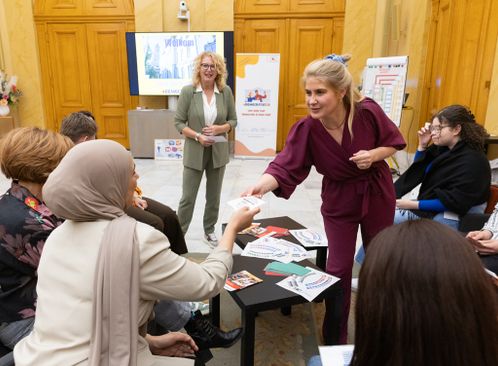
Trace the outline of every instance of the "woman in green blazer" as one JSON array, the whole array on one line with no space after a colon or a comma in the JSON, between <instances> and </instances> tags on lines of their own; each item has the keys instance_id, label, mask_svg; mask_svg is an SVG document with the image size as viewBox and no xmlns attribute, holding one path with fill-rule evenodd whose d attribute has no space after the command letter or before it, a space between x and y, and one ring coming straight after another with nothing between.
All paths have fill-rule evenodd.
<instances>
[{"instance_id":1,"label":"woman in green blazer","mask_svg":"<svg viewBox=\"0 0 498 366\"><path fill-rule=\"evenodd\" d=\"M214 136L222 136L226 138L229 131L237 125L237 119L233 95L230 87L226 85L227 72L225 62L220 55L210 52L202 52L194 61L193 84L183 87L179 99L175 119L175 125L178 131L185 136L183 183L182 187L183 191L178 210L178 215L182 229L185 235L192 219L196 198L203 173L206 172L206 202L203 221L205 242L214 247L218 243L214 231L218 216L222 183L226 165L229 161L229 155L228 142L215 142Z\"/></svg>"}]
</instances>

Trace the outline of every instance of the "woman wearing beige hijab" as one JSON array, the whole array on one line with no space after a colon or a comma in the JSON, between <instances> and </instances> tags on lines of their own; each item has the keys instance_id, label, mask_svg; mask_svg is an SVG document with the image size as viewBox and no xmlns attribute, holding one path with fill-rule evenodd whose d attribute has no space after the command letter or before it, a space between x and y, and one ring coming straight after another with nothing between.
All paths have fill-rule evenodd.
<instances>
[{"instance_id":1,"label":"woman wearing beige hijab","mask_svg":"<svg viewBox=\"0 0 498 366\"><path fill-rule=\"evenodd\" d=\"M36 319L32 333L18 344L14 351L15 365L117 365L121 366L150 365L183 365L194 364L189 360L161 357L153 355L188 355L197 348L188 337L176 340L152 337L145 334L145 326L152 313L153 307L157 299L198 300L216 295L222 287L232 264L231 254L236 233L249 225L258 210L241 210L234 215L228 225L220 244L203 263L197 264L175 254L169 248L169 242L163 234L148 225L137 222L122 211L131 202L138 177L130 155L120 144L107 140L97 140L78 145L69 152L49 177L43 189L45 202L52 212L67 220L48 237L38 271L38 299ZM167 347L172 342L173 348Z\"/></svg>"}]
</instances>

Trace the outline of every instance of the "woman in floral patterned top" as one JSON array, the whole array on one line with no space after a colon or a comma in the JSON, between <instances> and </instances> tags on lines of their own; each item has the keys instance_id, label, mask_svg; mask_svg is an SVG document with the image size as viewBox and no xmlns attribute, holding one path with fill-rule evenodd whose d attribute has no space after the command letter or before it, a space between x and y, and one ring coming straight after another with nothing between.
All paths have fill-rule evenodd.
<instances>
[{"instance_id":1,"label":"woman in floral patterned top","mask_svg":"<svg viewBox=\"0 0 498 366\"><path fill-rule=\"evenodd\" d=\"M22 338L30 332L34 321L36 301L37 267L46 238L63 220L56 218L44 204L41 194L43 185L50 174L73 144L70 139L57 133L32 127L16 129L8 133L0 142L0 157L1 169L5 176L12 179L12 186L4 195L0 196L0 342L11 349Z\"/></svg>"}]
</instances>

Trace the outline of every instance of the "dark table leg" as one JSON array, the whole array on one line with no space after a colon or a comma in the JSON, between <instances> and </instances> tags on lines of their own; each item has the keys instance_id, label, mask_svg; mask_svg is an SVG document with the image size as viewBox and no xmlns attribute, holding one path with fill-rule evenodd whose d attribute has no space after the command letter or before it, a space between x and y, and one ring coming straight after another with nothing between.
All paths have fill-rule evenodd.
<instances>
[{"instance_id":1,"label":"dark table leg","mask_svg":"<svg viewBox=\"0 0 498 366\"><path fill-rule=\"evenodd\" d=\"M244 332L241 342L240 365L243 366L254 366L254 355L255 333L255 313L250 311L246 311L242 310L242 314L241 319Z\"/></svg>"},{"instance_id":2,"label":"dark table leg","mask_svg":"<svg viewBox=\"0 0 498 366\"><path fill-rule=\"evenodd\" d=\"M286 316L287 316L291 315L292 309L292 307L290 306L283 306L285 307L281 307L281 313Z\"/></svg>"},{"instance_id":3,"label":"dark table leg","mask_svg":"<svg viewBox=\"0 0 498 366\"><path fill-rule=\"evenodd\" d=\"M343 292L341 288L337 288L330 292L325 299L326 313L325 312L324 324L326 324L326 332L323 333L324 339L324 343L327 345L338 345L340 337L340 327L342 318L342 314Z\"/></svg>"},{"instance_id":4,"label":"dark table leg","mask_svg":"<svg viewBox=\"0 0 498 366\"><path fill-rule=\"evenodd\" d=\"M326 265L327 249L328 248L325 247L317 249L316 261L316 265L322 270L325 271L326 269Z\"/></svg>"},{"instance_id":5,"label":"dark table leg","mask_svg":"<svg viewBox=\"0 0 498 366\"><path fill-rule=\"evenodd\" d=\"M220 296L219 294L214 297L210 299L209 303L210 307L210 314L211 320L213 325L219 328L220 324Z\"/></svg>"}]
</instances>

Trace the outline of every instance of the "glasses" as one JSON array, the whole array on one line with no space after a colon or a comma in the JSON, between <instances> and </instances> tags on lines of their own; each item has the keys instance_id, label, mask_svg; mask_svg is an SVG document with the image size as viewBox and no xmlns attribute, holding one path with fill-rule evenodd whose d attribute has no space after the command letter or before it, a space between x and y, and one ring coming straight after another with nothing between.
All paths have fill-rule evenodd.
<instances>
[{"instance_id":1,"label":"glasses","mask_svg":"<svg viewBox=\"0 0 498 366\"><path fill-rule=\"evenodd\" d=\"M217 67L213 64L209 64L203 63L202 62L201 67L204 70L215 70L216 68Z\"/></svg>"},{"instance_id":2,"label":"glasses","mask_svg":"<svg viewBox=\"0 0 498 366\"><path fill-rule=\"evenodd\" d=\"M452 126L445 125L443 126L439 125L435 126L431 125L430 127L429 125L429 130L432 134L432 132L439 133L440 133L442 129L447 127L451 127Z\"/></svg>"}]
</instances>

